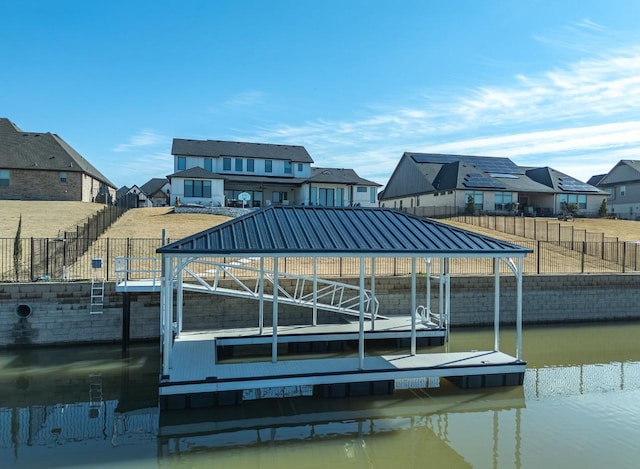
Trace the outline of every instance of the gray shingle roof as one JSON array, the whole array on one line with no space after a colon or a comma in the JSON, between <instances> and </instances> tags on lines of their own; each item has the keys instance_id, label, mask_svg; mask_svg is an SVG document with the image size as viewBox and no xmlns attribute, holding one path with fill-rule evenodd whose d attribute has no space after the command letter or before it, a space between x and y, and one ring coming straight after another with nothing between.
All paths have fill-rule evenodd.
<instances>
[{"instance_id":1,"label":"gray shingle roof","mask_svg":"<svg viewBox=\"0 0 640 469\"><path fill-rule=\"evenodd\" d=\"M182 178L188 178L211 179L225 179L222 175L209 171L201 167L195 167L184 170L182 170L167 176L169 179L177 177Z\"/></svg>"},{"instance_id":2,"label":"gray shingle roof","mask_svg":"<svg viewBox=\"0 0 640 469\"><path fill-rule=\"evenodd\" d=\"M308 182L317 183L334 183L356 185L364 185L378 187L382 185L362 178L352 169L334 168L325 168L313 167L311 176L308 180Z\"/></svg>"},{"instance_id":3,"label":"gray shingle roof","mask_svg":"<svg viewBox=\"0 0 640 469\"><path fill-rule=\"evenodd\" d=\"M83 172L115 189L115 185L58 135L50 133L24 132L6 118L0 118L0 165L4 168L9 169L44 170L74 172Z\"/></svg>"},{"instance_id":4,"label":"gray shingle roof","mask_svg":"<svg viewBox=\"0 0 640 469\"><path fill-rule=\"evenodd\" d=\"M357 208L278 206L271 206L250 213L158 249L158 253L181 254L196 254L216 256L275 255L297 256L320 255L328 256L341 255L389 257L402 256L467 257L471 256L498 257L512 256L521 257L532 251L520 246L423 218L416 217L397 210L380 208Z\"/></svg>"},{"instance_id":5,"label":"gray shingle roof","mask_svg":"<svg viewBox=\"0 0 640 469\"><path fill-rule=\"evenodd\" d=\"M293 162L308 163L314 163L311 157L304 146L254 143L210 140L173 139L172 154L176 156L231 157L268 159L277 160L288 160Z\"/></svg>"},{"instance_id":6,"label":"gray shingle roof","mask_svg":"<svg viewBox=\"0 0 640 469\"><path fill-rule=\"evenodd\" d=\"M147 182L139 188L146 194L151 195L162 189L163 186L169 182L166 178L152 178Z\"/></svg>"}]
</instances>

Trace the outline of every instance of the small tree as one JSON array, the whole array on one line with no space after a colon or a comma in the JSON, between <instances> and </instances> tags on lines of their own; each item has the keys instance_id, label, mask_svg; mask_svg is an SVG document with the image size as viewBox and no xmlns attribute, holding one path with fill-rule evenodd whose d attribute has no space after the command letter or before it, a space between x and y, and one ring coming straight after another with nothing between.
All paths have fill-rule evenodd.
<instances>
[{"instance_id":1,"label":"small tree","mask_svg":"<svg viewBox=\"0 0 640 469\"><path fill-rule=\"evenodd\" d=\"M22 255L21 232L21 228L22 218L20 214L18 226L14 241L13 259L14 263L14 269L16 283L19 280L20 267Z\"/></svg>"},{"instance_id":2,"label":"small tree","mask_svg":"<svg viewBox=\"0 0 640 469\"><path fill-rule=\"evenodd\" d=\"M568 216L575 217L575 216L578 212L578 208L577 204L573 203L566 202L562 202L561 204L561 208L563 212L564 217L567 218Z\"/></svg>"},{"instance_id":3,"label":"small tree","mask_svg":"<svg viewBox=\"0 0 640 469\"><path fill-rule=\"evenodd\" d=\"M604 218L607 217L608 213L607 204L606 199L603 199L598 210L598 215L600 218Z\"/></svg>"},{"instance_id":4,"label":"small tree","mask_svg":"<svg viewBox=\"0 0 640 469\"><path fill-rule=\"evenodd\" d=\"M471 215L475 214L475 205L473 196L469 195L466 202L465 209L465 213Z\"/></svg>"}]
</instances>

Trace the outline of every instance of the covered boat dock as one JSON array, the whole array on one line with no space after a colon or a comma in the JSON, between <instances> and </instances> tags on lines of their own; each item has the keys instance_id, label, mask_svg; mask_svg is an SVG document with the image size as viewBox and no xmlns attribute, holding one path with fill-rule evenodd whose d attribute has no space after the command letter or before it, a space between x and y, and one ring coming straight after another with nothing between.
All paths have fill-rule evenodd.
<instances>
[{"instance_id":1,"label":"covered boat dock","mask_svg":"<svg viewBox=\"0 0 640 469\"><path fill-rule=\"evenodd\" d=\"M337 396L386 393L392 392L398 381L414 380L417 386L429 379L445 377L463 387L522 385L525 368L522 352L522 263L529 249L392 209L360 208L269 206L162 247L158 251L162 256L162 275L160 290L162 367L160 381L161 408L199 407L237 403L244 399L298 395ZM450 321L450 261L454 258L488 258L493 260L495 280L494 295L494 349L451 353L417 353L421 337L448 337ZM254 330L182 331L184 290L252 297L257 301L260 322ZM408 258L411 263L411 309L403 317L387 317L379 314L376 296L376 258ZM499 346L501 265L516 278L516 349L513 354L503 353ZM281 359L279 346L285 343L335 342L348 339L357 341L357 356L333 356L329 358L289 357ZM317 278L318 260L340 257L359 259L359 280L357 286ZM219 346L226 341L228 345L258 343L271 345L271 360L226 363L219 360ZM250 287L247 281L227 271L238 283L234 291L221 291L218 274L226 268L216 258L253 259L260 267L252 267L256 283ZM439 262L438 312L433 313L428 292L425 304L418 304L417 283L423 261L427 271L427 291L430 287L430 270L432 263ZM282 303L311 308L313 315L312 323L305 327L282 326L278 320L279 307ZM405 339L406 351L381 355L366 354L365 341L386 335ZM282 258L312 258L315 275L302 280L279 268ZM330 311L355 318L344 324L317 324L317 310ZM271 306L271 325L265 325L263 321L266 303ZM209 265L207 279L192 267L196 265ZM283 280L294 277L293 290L282 287ZM305 288L298 288L299 281L305 282Z\"/></svg>"}]
</instances>

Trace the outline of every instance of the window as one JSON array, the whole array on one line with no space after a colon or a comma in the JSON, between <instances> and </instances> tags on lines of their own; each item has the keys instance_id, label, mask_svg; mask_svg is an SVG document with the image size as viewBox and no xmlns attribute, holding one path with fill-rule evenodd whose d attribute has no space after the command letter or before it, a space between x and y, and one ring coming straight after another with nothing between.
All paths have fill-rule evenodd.
<instances>
[{"instance_id":1,"label":"window","mask_svg":"<svg viewBox=\"0 0 640 469\"><path fill-rule=\"evenodd\" d=\"M279 191L274 191L272 194L272 201L275 203L286 203L288 200L288 193L285 191L277 192Z\"/></svg>"},{"instance_id":2,"label":"window","mask_svg":"<svg viewBox=\"0 0 640 469\"><path fill-rule=\"evenodd\" d=\"M317 205L317 188L315 187L311 187L310 201L311 205Z\"/></svg>"},{"instance_id":3,"label":"window","mask_svg":"<svg viewBox=\"0 0 640 469\"><path fill-rule=\"evenodd\" d=\"M186 168L186 157L177 157L177 170L185 170Z\"/></svg>"},{"instance_id":4,"label":"window","mask_svg":"<svg viewBox=\"0 0 640 469\"><path fill-rule=\"evenodd\" d=\"M478 209L482 210L483 208L483 192L481 191L469 191L465 192L465 194L464 201L465 207L468 202L470 196L473 199L474 209L478 210Z\"/></svg>"},{"instance_id":5,"label":"window","mask_svg":"<svg viewBox=\"0 0 640 469\"><path fill-rule=\"evenodd\" d=\"M60 172L59 175L59 179L61 183L66 183L67 181L67 172Z\"/></svg>"},{"instance_id":6,"label":"window","mask_svg":"<svg viewBox=\"0 0 640 469\"><path fill-rule=\"evenodd\" d=\"M587 209L587 198L586 194L560 194L559 199L560 205L564 202L571 204L575 204L579 209Z\"/></svg>"},{"instance_id":7,"label":"window","mask_svg":"<svg viewBox=\"0 0 640 469\"><path fill-rule=\"evenodd\" d=\"M371 187L370 190L370 202L371 204L375 204L377 200L377 190L375 187ZM417 199L417 203L419 206L419 196Z\"/></svg>"},{"instance_id":8,"label":"window","mask_svg":"<svg viewBox=\"0 0 640 469\"><path fill-rule=\"evenodd\" d=\"M0 170L0 186L9 186L10 184L10 171L8 170Z\"/></svg>"},{"instance_id":9,"label":"window","mask_svg":"<svg viewBox=\"0 0 640 469\"><path fill-rule=\"evenodd\" d=\"M284 164L284 173L287 174L292 174L292 165L291 161L285 161Z\"/></svg>"},{"instance_id":10,"label":"window","mask_svg":"<svg viewBox=\"0 0 640 469\"><path fill-rule=\"evenodd\" d=\"M419 207L420 205L420 196L416 196L416 206Z\"/></svg>"},{"instance_id":11,"label":"window","mask_svg":"<svg viewBox=\"0 0 640 469\"><path fill-rule=\"evenodd\" d=\"M335 205L335 190L333 189L319 188L319 205L324 206L330 207Z\"/></svg>"},{"instance_id":12,"label":"window","mask_svg":"<svg viewBox=\"0 0 640 469\"><path fill-rule=\"evenodd\" d=\"M251 159L248 159L247 162L247 172L254 172L255 170L255 160Z\"/></svg>"},{"instance_id":13,"label":"window","mask_svg":"<svg viewBox=\"0 0 640 469\"><path fill-rule=\"evenodd\" d=\"M243 159L239 158L236 158L235 161L235 171L241 172L242 170L243 172Z\"/></svg>"},{"instance_id":14,"label":"window","mask_svg":"<svg viewBox=\"0 0 640 469\"><path fill-rule=\"evenodd\" d=\"M223 158L223 170L226 171L230 171L231 169L231 158Z\"/></svg>"},{"instance_id":15,"label":"window","mask_svg":"<svg viewBox=\"0 0 640 469\"><path fill-rule=\"evenodd\" d=\"M625 196L626 192L626 186L623 185L619 187L619 192L620 196Z\"/></svg>"},{"instance_id":16,"label":"window","mask_svg":"<svg viewBox=\"0 0 640 469\"><path fill-rule=\"evenodd\" d=\"M298 163L297 166L297 170L298 172L302 172L303 170L303 165L302 163Z\"/></svg>"},{"instance_id":17,"label":"window","mask_svg":"<svg viewBox=\"0 0 640 469\"><path fill-rule=\"evenodd\" d=\"M344 189L342 188L337 188L336 190L335 205L338 206L343 206L344 204Z\"/></svg>"},{"instance_id":18,"label":"window","mask_svg":"<svg viewBox=\"0 0 640 469\"><path fill-rule=\"evenodd\" d=\"M357 188L357 192L360 193L365 193L367 192L367 188L366 187L358 186Z\"/></svg>"},{"instance_id":19,"label":"window","mask_svg":"<svg viewBox=\"0 0 640 469\"><path fill-rule=\"evenodd\" d=\"M184 180L184 193L185 197L196 197L211 198L211 181L205 180Z\"/></svg>"},{"instance_id":20,"label":"window","mask_svg":"<svg viewBox=\"0 0 640 469\"><path fill-rule=\"evenodd\" d=\"M267 173L271 173L273 170L273 164L272 160L265 160L265 172Z\"/></svg>"},{"instance_id":21,"label":"window","mask_svg":"<svg viewBox=\"0 0 640 469\"><path fill-rule=\"evenodd\" d=\"M508 210L511 208L511 204L513 200L513 194L510 192L496 192L494 196L495 210Z\"/></svg>"},{"instance_id":22,"label":"window","mask_svg":"<svg viewBox=\"0 0 640 469\"><path fill-rule=\"evenodd\" d=\"M212 158L205 158L204 163L204 169L209 171L213 171L213 169Z\"/></svg>"}]
</instances>

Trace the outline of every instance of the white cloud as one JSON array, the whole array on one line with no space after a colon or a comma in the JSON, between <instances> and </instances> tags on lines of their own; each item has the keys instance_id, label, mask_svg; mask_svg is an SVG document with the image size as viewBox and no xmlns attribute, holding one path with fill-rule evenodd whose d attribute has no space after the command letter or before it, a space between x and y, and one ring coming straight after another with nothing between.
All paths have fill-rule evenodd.
<instances>
[{"instance_id":1,"label":"white cloud","mask_svg":"<svg viewBox=\"0 0 640 469\"><path fill-rule=\"evenodd\" d=\"M361 176L384 184L404 151L464 153L511 157L517 164L531 164L554 167L584 181L594 174L606 172L619 160L612 159L621 156L640 158L640 122L637 118L637 111L640 107L640 45L634 44L627 47L596 53L559 67L529 75L517 74L509 86L481 86L454 94L449 90L430 90L430 94L396 106L375 105L363 116L341 121L319 119L299 125L280 125L262 128L256 134L244 138L305 145L319 166L353 167ZM598 31L599 25L586 21L575 27Z\"/></svg>"},{"instance_id":2,"label":"white cloud","mask_svg":"<svg viewBox=\"0 0 640 469\"><path fill-rule=\"evenodd\" d=\"M223 104L226 107L240 107L253 106L262 103L265 97L266 97L266 93L256 90L249 90L235 95L226 100Z\"/></svg>"},{"instance_id":3,"label":"white cloud","mask_svg":"<svg viewBox=\"0 0 640 469\"><path fill-rule=\"evenodd\" d=\"M151 129L144 129L137 134L130 137L128 143L117 144L113 149L114 152L127 152L138 148L161 144L166 144L167 140L167 137L163 136Z\"/></svg>"}]
</instances>

